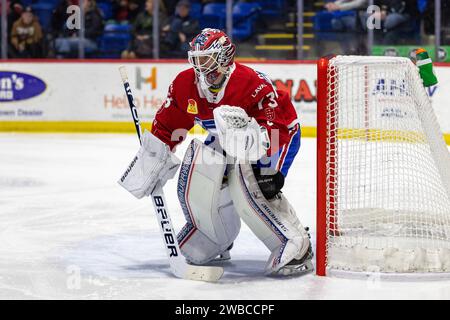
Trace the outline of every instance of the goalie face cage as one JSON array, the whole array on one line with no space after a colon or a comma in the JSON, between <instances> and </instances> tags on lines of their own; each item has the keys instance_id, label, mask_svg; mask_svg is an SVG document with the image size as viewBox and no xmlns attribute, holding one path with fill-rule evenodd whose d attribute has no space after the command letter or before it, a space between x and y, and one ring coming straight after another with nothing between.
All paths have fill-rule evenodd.
<instances>
[{"instance_id":1,"label":"goalie face cage","mask_svg":"<svg viewBox=\"0 0 450 320\"><path fill-rule=\"evenodd\" d=\"M355 274L378 273L382 275L422 275L448 276L450 272L450 156L416 66L407 58L381 57L338 56L333 58L323 58L318 61L317 154L317 240L316 244L317 274Z\"/></svg>"}]
</instances>

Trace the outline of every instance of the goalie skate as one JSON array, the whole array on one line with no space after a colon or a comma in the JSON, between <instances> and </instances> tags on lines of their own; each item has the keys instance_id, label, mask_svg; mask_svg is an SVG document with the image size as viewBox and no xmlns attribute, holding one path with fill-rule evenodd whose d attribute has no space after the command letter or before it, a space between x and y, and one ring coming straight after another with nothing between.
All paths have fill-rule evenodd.
<instances>
[{"instance_id":1,"label":"goalie skate","mask_svg":"<svg viewBox=\"0 0 450 320\"><path fill-rule=\"evenodd\" d=\"M272 273L272 275L277 276L303 275L314 271L314 267L312 261L314 255L312 249L311 242L309 245L307 252L303 256L298 259L295 258L277 271ZM309 233L309 227L305 227L305 231L307 232L309 240L311 237Z\"/></svg>"},{"instance_id":2,"label":"goalie skate","mask_svg":"<svg viewBox=\"0 0 450 320\"><path fill-rule=\"evenodd\" d=\"M233 242L227 249L216 257L213 261L214 262L226 261L231 259L231 257L230 252L233 247Z\"/></svg>"},{"instance_id":3,"label":"goalie skate","mask_svg":"<svg viewBox=\"0 0 450 320\"><path fill-rule=\"evenodd\" d=\"M307 252L302 258L298 259L294 259L276 272L272 273L272 275L277 276L303 275L314 271L314 267L312 263L312 259L314 255L312 249L311 244L310 244Z\"/></svg>"}]
</instances>

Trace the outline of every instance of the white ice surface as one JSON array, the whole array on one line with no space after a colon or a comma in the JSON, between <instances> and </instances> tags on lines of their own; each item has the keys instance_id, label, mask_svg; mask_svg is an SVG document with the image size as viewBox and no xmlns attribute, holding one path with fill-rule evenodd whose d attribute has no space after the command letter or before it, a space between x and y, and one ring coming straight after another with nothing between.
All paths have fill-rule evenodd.
<instances>
[{"instance_id":1,"label":"white ice surface","mask_svg":"<svg viewBox=\"0 0 450 320\"><path fill-rule=\"evenodd\" d=\"M100 135L0 134L0 298L7 299L200 299L444 299L450 299L450 281L412 282L399 282L321 277L310 274L303 277L282 279L263 277L262 271L269 252L244 224L232 252L232 261L224 263L225 275L219 283L215 284L176 279L170 273L150 199L137 200L115 183L139 148L135 135ZM289 174L284 191L296 209L303 224L310 227L315 238L315 139L303 139L301 150ZM171 181L165 188L171 216L178 231L184 220L176 197L175 182ZM187 142L176 152L181 158Z\"/></svg>"}]
</instances>

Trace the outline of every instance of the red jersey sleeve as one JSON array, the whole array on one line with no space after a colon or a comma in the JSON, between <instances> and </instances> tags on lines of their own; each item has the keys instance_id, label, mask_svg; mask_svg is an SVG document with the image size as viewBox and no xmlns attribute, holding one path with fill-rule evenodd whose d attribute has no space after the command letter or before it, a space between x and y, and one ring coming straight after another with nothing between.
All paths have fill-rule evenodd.
<instances>
[{"instance_id":1,"label":"red jersey sleeve","mask_svg":"<svg viewBox=\"0 0 450 320\"><path fill-rule=\"evenodd\" d=\"M266 154L270 156L275 153L287 143L288 143L290 138L288 129L286 125L286 120L283 113L283 109L279 103L285 99L279 99L280 96L270 94L270 95L263 98L258 102L258 104L251 109L250 116L254 117L259 124L267 129L270 139L270 147Z\"/></svg>"},{"instance_id":2,"label":"red jersey sleeve","mask_svg":"<svg viewBox=\"0 0 450 320\"><path fill-rule=\"evenodd\" d=\"M275 89L270 82L270 80L266 79L263 74L258 74L259 82L257 78L253 79L257 86L256 87L249 96L250 98L247 109L248 115L254 118L259 124L267 129L271 142L271 146L267 153L268 157L279 151L290 139L288 128L288 124L289 120L286 118L285 111L294 108L287 93Z\"/></svg>"},{"instance_id":3,"label":"red jersey sleeve","mask_svg":"<svg viewBox=\"0 0 450 320\"><path fill-rule=\"evenodd\" d=\"M151 132L162 141L168 145L171 150L185 139L187 133L194 125L194 121L188 116L186 112L180 108L177 97L178 76L169 87L167 98L156 114L152 126Z\"/></svg>"}]
</instances>

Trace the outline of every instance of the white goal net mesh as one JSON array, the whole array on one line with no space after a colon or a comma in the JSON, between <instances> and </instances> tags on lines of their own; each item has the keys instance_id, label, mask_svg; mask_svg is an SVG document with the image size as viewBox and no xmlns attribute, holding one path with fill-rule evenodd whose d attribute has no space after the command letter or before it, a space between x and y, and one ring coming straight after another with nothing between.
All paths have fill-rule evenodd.
<instances>
[{"instance_id":1,"label":"white goal net mesh","mask_svg":"<svg viewBox=\"0 0 450 320\"><path fill-rule=\"evenodd\" d=\"M327 254L326 266L331 269L354 271L406 273L413 272L450 272L450 156L432 108L430 100L423 86L416 66L407 58L340 56L330 59L328 68L327 135Z\"/></svg>"}]
</instances>

